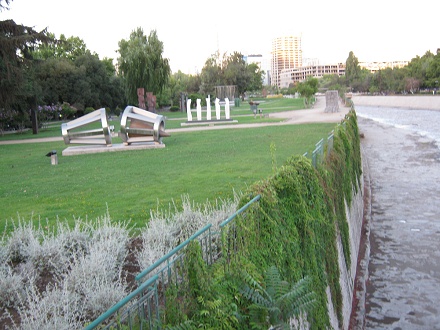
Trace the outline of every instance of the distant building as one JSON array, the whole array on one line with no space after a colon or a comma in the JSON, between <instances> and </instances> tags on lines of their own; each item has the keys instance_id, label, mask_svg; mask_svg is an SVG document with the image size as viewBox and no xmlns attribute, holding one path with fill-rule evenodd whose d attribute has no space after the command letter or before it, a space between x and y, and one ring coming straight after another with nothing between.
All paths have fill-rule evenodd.
<instances>
[{"instance_id":1,"label":"distant building","mask_svg":"<svg viewBox=\"0 0 440 330\"><path fill-rule=\"evenodd\" d=\"M308 66L312 66L319 65L319 59L317 58L303 58L303 65L304 67Z\"/></svg>"},{"instance_id":2,"label":"distant building","mask_svg":"<svg viewBox=\"0 0 440 330\"><path fill-rule=\"evenodd\" d=\"M299 68L303 66L302 59L302 55L301 36L286 36L273 39L272 43L271 60L271 85L274 85L280 87L280 75L283 70L287 70Z\"/></svg>"},{"instance_id":3,"label":"distant building","mask_svg":"<svg viewBox=\"0 0 440 330\"><path fill-rule=\"evenodd\" d=\"M287 88L292 84L305 81L309 77L321 78L325 75L336 75L341 76L345 75L345 62L341 63L321 65L317 58L302 58L301 36L285 36L276 38L272 40L272 47L270 65L270 70L263 69L266 74L265 84L276 86L280 88ZM360 67L368 70L373 73L386 68L401 68L406 66L410 63L407 61L390 61L386 62L359 62ZM263 68L264 59L262 55L248 55L248 63L261 63L260 68Z\"/></svg>"},{"instance_id":4,"label":"distant building","mask_svg":"<svg viewBox=\"0 0 440 330\"><path fill-rule=\"evenodd\" d=\"M372 73L388 68L401 68L406 66L410 63L407 61L389 61L387 62L359 62L359 65L361 68L369 70Z\"/></svg>"},{"instance_id":5,"label":"distant building","mask_svg":"<svg viewBox=\"0 0 440 330\"><path fill-rule=\"evenodd\" d=\"M292 84L305 81L308 77L320 78L326 75L336 75L341 76L345 75L345 63L340 63L336 64L316 65L303 66L299 68L282 70L280 74L280 81L278 86L281 88L288 88L290 84Z\"/></svg>"}]
</instances>

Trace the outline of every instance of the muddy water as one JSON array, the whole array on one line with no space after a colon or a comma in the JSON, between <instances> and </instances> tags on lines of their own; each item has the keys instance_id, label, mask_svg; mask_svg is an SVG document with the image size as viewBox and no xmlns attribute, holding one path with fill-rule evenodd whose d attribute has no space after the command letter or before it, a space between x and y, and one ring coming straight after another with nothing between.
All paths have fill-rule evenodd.
<instances>
[{"instance_id":1,"label":"muddy water","mask_svg":"<svg viewBox=\"0 0 440 330\"><path fill-rule=\"evenodd\" d=\"M440 329L440 137L440 111L409 110L388 108L360 107L356 108L360 132L365 135L361 140L364 162L368 166L371 194L369 222L369 249L365 299L365 306L358 307L364 315L363 325L358 322L353 328L378 329Z\"/></svg>"}]
</instances>

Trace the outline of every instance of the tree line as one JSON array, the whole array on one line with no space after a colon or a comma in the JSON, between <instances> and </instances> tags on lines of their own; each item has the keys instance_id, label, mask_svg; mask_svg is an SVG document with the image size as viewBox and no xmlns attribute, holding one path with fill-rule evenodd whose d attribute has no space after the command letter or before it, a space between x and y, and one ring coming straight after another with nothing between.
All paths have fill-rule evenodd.
<instances>
[{"instance_id":1,"label":"tree line","mask_svg":"<svg viewBox=\"0 0 440 330\"><path fill-rule=\"evenodd\" d=\"M236 52L229 56L224 55L221 61L218 53L207 60L201 74L189 75L179 72L172 74L168 59L163 57L164 46L154 29L147 37L140 27L133 31L128 39L119 41L118 57L115 65L112 58L100 59L98 55L89 50L83 40L78 37L67 37L62 34L58 37L46 30L36 31L31 27L27 27L10 20L0 21L0 131L13 128L31 127L31 119L48 118L71 119L102 107L113 113L117 114L129 104L138 105L137 89L141 88L156 95L158 106L178 106L181 94L215 95L215 85L236 85L236 89L241 96L248 89L261 89L263 72L254 64L246 64L241 53ZM7 10L12 0L0 0L0 11Z\"/></svg>"},{"instance_id":2,"label":"tree line","mask_svg":"<svg viewBox=\"0 0 440 330\"><path fill-rule=\"evenodd\" d=\"M261 91L264 72L255 63L247 64L239 51L229 55L216 52L207 59L200 74L189 75L179 71L172 74L168 59L163 57L164 46L154 29L147 37L141 28L132 31L128 39L119 41L118 57L115 64L112 58L101 58L87 48L83 40L78 37L67 37L62 34L58 37L46 30L40 31L16 23L12 20L0 21L0 131L10 128L31 127L31 120L50 118L69 119L80 116L93 110L104 107L116 115L129 104L138 105L137 89L141 88L156 95L158 105L178 109L182 94L192 99L199 98L204 102L206 95L216 96L215 86L236 85L236 97L244 98L246 92ZM347 91L389 94L394 93L415 93L439 89L440 73L440 53L434 54L428 51L424 56L415 58L404 68L388 68L373 73L361 68L355 55L351 51L346 61L346 76L328 75L320 79L310 78L280 91L274 86L263 86L270 92L289 94L299 92L305 99L307 107L317 90L336 89L343 93ZM12 0L0 0L0 11L7 10Z\"/></svg>"},{"instance_id":3,"label":"tree line","mask_svg":"<svg viewBox=\"0 0 440 330\"><path fill-rule=\"evenodd\" d=\"M323 77L320 81L320 88L325 89L335 89L344 92L355 92L386 95L393 94L438 93L440 78L440 48L435 54L428 50L423 56L415 56L405 67L386 68L375 72L371 72L367 69L360 67L358 59L351 51L346 61L345 76L329 75Z\"/></svg>"}]
</instances>

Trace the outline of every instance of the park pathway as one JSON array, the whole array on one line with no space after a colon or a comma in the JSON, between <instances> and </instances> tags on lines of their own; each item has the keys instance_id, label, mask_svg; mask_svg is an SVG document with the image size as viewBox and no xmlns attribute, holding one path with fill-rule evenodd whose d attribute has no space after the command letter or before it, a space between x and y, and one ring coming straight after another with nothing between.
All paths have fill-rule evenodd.
<instances>
[{"instance_id":1,"label":"park pathway","mask_svg":"<svg viewBox=\"0 0 440 330\"><path fill-rule=\"evenodd\" d=\"M365 306L359 307L364 315L363 324L357 323L352 329L392 329L396 330L427 329L440 329L440 237L440 151L438 145L440 141L440 111L392 109L356 106L359 129L364 136L361 140L365 175L369 178L371 197L369 208L371 212L367 216L366 232L369 236L366 258L368 265L366 280Z\"/></svg>"}]
</instances>

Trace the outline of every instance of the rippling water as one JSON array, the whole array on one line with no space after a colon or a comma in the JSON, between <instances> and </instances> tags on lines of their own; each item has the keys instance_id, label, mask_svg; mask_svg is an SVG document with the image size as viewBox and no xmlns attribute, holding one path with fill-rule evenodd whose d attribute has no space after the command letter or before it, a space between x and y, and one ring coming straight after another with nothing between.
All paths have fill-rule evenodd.
<instances>
[{"instance_id":1,"label":"rippling water","mask_svg":"<svg viewBox=\"0 0 440 330\"><path fill-rule=\"evenodd\" d=\"M364 106L355 106L357 116L366 118L385 124L413 132L422 136L435 140L437 145L440 146L440 111L430 110L413 110L397 108L376 107Z\"/></svg>"}]
</instances>

